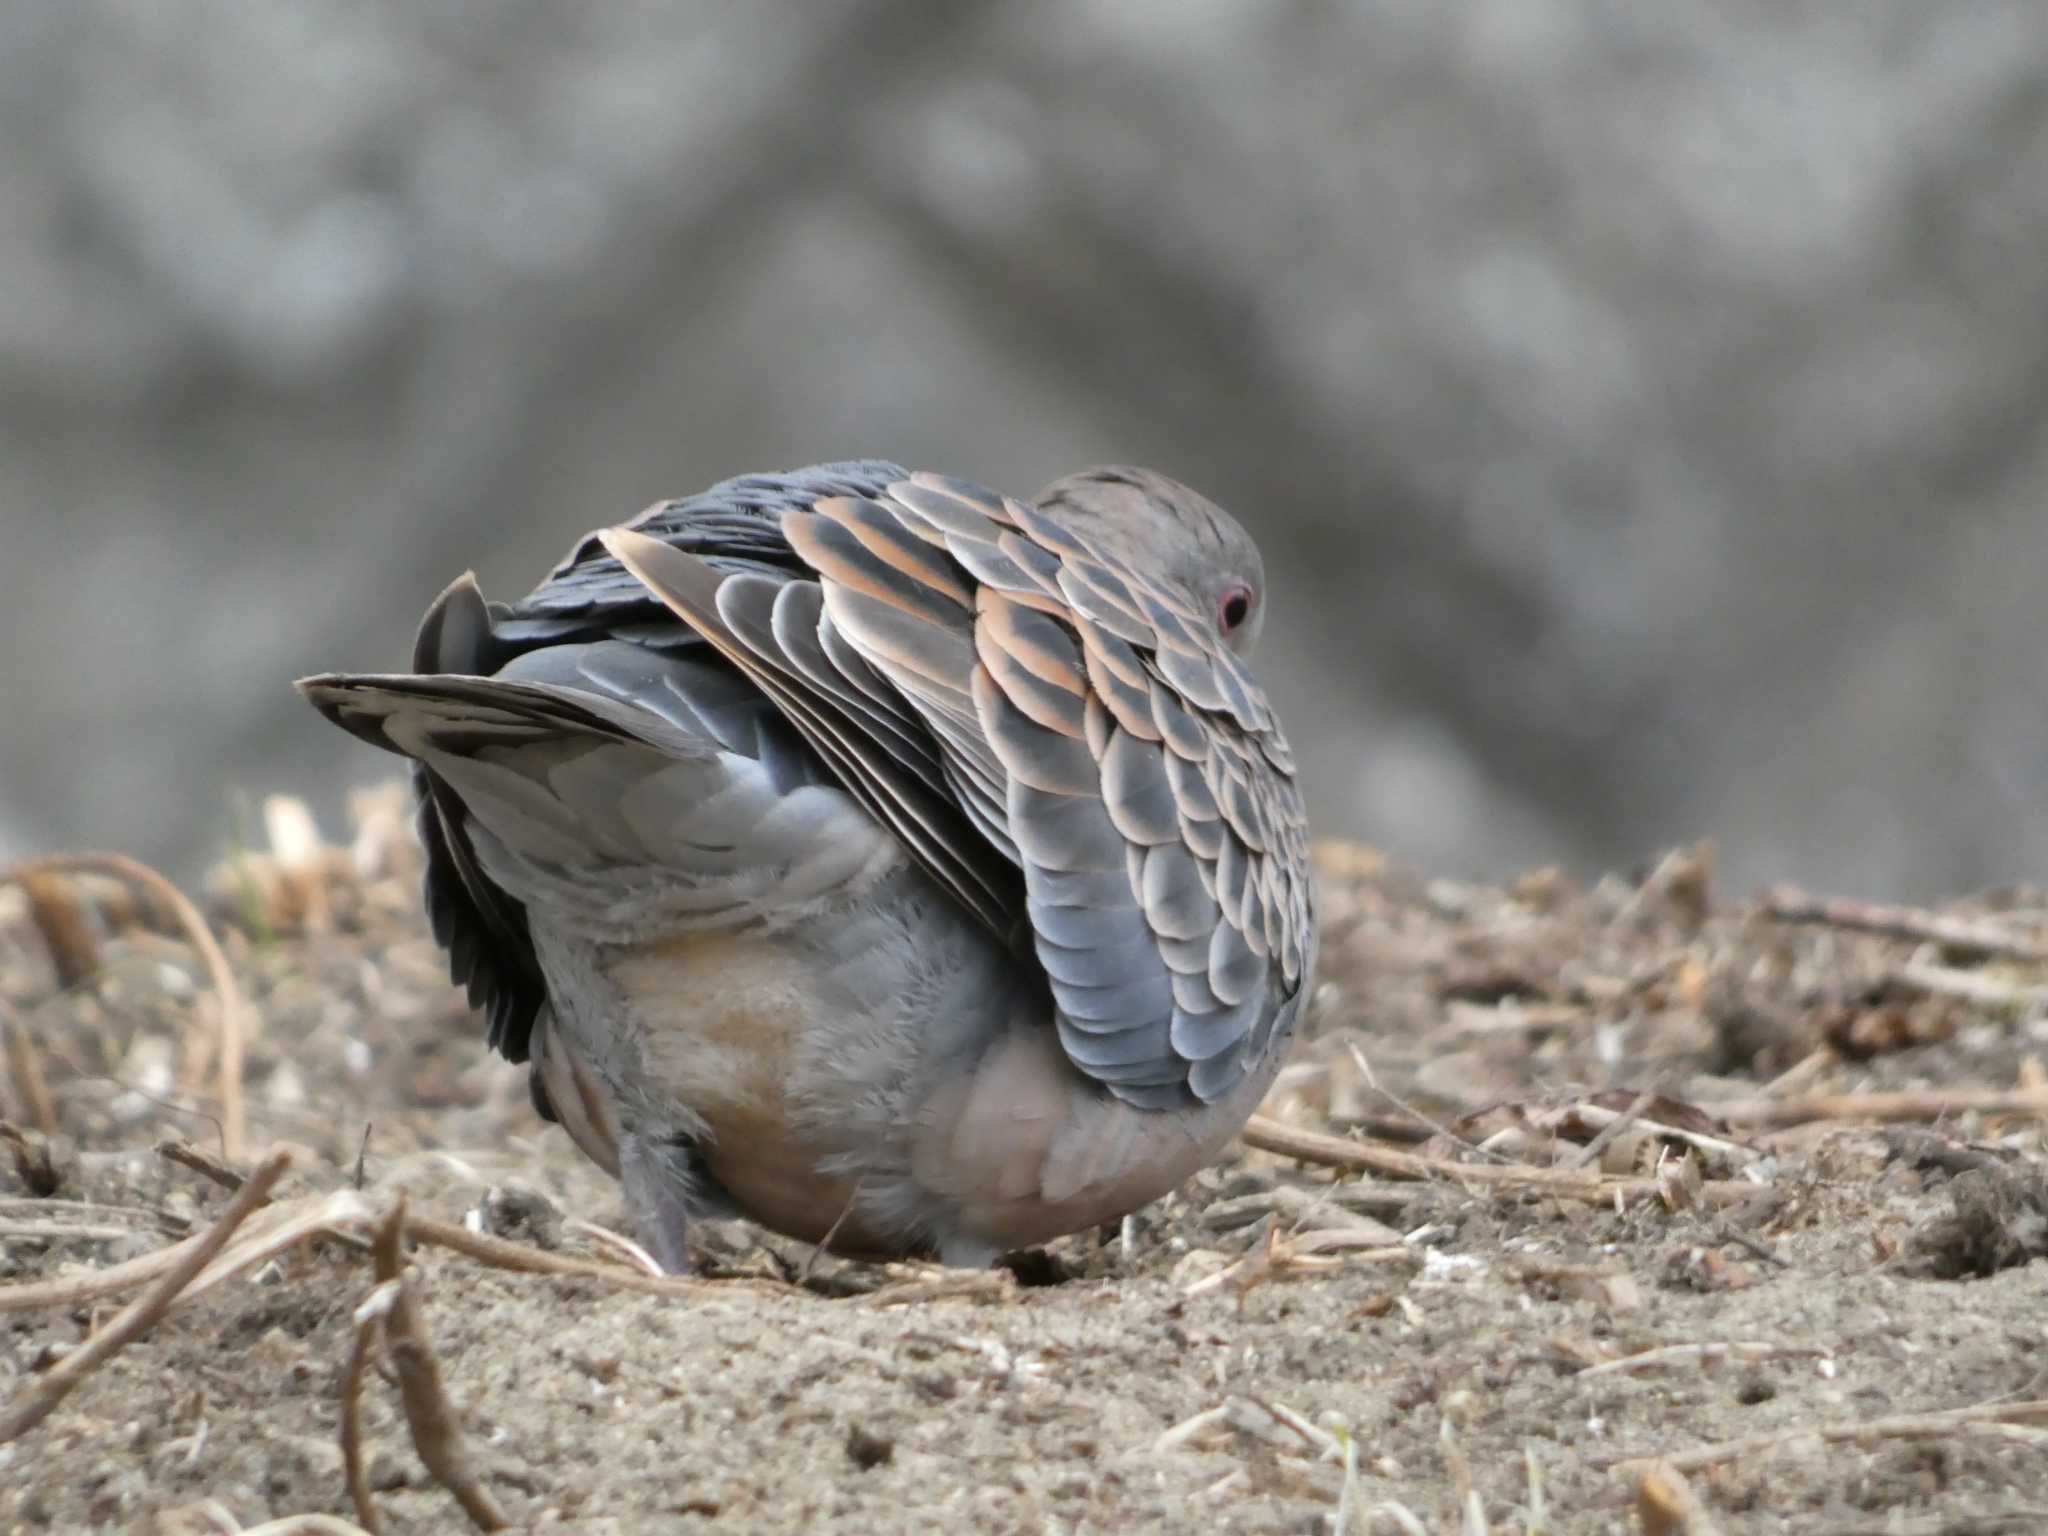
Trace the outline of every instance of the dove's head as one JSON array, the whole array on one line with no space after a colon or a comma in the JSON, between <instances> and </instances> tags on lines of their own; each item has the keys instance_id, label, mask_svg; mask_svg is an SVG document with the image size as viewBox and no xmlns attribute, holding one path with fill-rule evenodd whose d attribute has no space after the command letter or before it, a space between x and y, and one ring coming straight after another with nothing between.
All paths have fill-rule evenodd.
<instances>
[{"instance_id":1,"label":"dove's head","mask_svg":"<svg viewBox=\"0 0 2048 1536\"><path fill-rule=\"evenodd\" d=\"M1057 480L1040 492L1035 504L1144 581L1160 588L1202 617L1219 643L1243 657L1252 655L1262 628L1266 599L1263 565L1256 545L1236 519L1197 492L1165 476L1146 469L1117 466L1085 470Z\"/></svg>"}]
</instances>

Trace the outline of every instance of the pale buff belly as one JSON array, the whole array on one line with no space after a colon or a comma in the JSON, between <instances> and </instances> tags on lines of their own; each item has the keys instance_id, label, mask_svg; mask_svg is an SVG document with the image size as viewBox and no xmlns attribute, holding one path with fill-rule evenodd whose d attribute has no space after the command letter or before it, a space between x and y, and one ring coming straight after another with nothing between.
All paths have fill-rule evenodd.
<instances>
[{"instance_id":1,"label":"pale buff belly","mask_svg":"<svg viewBox=\"0 0 2048 1536\"><path fill-rule=\"evenodd\" d=\"M869 1123L864 1134L900 1137L885 1162L894 1172L851 1177L819 1171L833 1151L861 1144L833 1114L835 1075L821 1067L817 1042L836 1026L808 967L771 941L753 935L683 939L635 951L611 969L637 1025L644 1072L654 1090L701 1121L703 1161L744 1216L786 1235L861 1257L904 1253L901 1223L864 1219L864 1212L915 1210L926 1233L1002 1250L1027 1246L1115 1219L1168 1192L1214 1156L1263 1093L1272 1070L1252 1073L1229 1101L1184 1113L1137 1111L1084 1080L1065 1060L1050 1020L1020 1014L962 1071L933 1080L886 1133Z\"/></svg>"},{"instance_id":2,"label":"pale buff belly","mask_svg":"<svg viewBox=\"0 0 2048 1536\"><path fill-rule=\"evenodd\" d=\"M1186 1112L1136 1110L1081 1079L1068 1065L1050 1025L1013 1030L982 1058L975 1071L941 1087L928 1109L928 1133L917 1146L914 1167L920 1183L955 1202L961 1230L999 1250L1026 1247L1114 1220L1168 1193L1213 1158L1262 1094L1272 1072L1253 1073L1228 1101Z\"/></svg>"},{"instance_id":3,"label":"pale buff belly","mask_svg":"<svg viewBox=\"0 0 2048 1536\"><path fill-rule=\"evenodd\" d=\"M816 1024L817 1004L808 975L784 950L757 937L720 935L675 940L625 953L611 971L638 1028L644 1073L653 1092L690 1112L704 1129L698 1150L707 1170L748 1219L802 1241L823 1242L830 1233L833 1247L847 1252L880 1246L851 1213L858 1181L818 1171L827 1150L806 1133L799 1113L806 1041Z\"/></svg>"}]
</instances>

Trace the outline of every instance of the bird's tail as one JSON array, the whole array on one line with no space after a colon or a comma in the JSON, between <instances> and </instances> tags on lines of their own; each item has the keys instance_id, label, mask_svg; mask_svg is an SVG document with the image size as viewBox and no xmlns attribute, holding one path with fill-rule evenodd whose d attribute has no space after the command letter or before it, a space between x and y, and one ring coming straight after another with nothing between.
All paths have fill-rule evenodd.
<instances>
[{"instance_id":1,"label":"bird's tail","mask_svg":"<svg viewBox=\"0 0 2048 1536\"><path fill-rule=\"evenodd\" d=\"M703 755L707 746L699 739L630 704L569 686L449 673L407 674L361 674L327 673L299 679L295 686L328 720L371 745L423 762L441 756L468 757L487 747L519 745L549 738L575 737L640 743L680 758Z\"/></svg>"}]
</instances>

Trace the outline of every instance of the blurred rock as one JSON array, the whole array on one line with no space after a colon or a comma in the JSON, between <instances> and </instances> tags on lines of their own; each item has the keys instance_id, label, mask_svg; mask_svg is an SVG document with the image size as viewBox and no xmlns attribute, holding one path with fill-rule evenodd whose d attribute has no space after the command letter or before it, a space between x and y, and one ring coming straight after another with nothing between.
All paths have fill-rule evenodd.
<instances>
[{"instance_id":1,"label":"blurred rock","mask_svg":"<svg viewBox=\"0 0 2048 1536\"><path fill-rule=\"evenodd\" d=\"M2048 821L2037 815L2048 616L2036 592L2048 542L2048 11L2016 0L1957 9L1886 0L1781 10L1518 5L1247 8L1221 0L978 8L845 1L808 8L77 4L0 16L0 700L0 851L95 843L197 871L272 790L307 793L321 813L388 767L319 725L288 688L298 672L400 664L425 602L468 565L489 591L522 592L585 529L734 472L875 452L1028 491L1085 462L1149 461L1215 494L1261 532L1279 594L1262 669L1294 731L1319 823L1449 874L1629 863L1671 842L1711 833L1730 889L1780 877L1906 895L2042 874Z\"/></svg>"}]
</instances>

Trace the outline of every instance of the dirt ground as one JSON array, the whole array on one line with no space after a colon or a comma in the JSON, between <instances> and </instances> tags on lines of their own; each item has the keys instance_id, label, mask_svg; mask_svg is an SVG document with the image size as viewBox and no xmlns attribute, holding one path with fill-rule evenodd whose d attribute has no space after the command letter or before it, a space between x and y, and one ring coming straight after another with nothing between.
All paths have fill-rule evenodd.
<instances>
[{"instance_id":1,"label":"dirt ground","mask_svg":"<svg viewBox=\"0 0 2048 1536\"><path fill-rule=\"evenodd\" d=\"M1705 849L1587 888L1547 871L1498 889L1428 881L1352 844L1322 848L1323 978L1302 1043L1266 1105L1267 1139L1312 1159L1245 1150L1127 1223L985 1275L847 1264L735 1225L706 1232L705 1278L655 1291L595 1228L627 1229L616 1191L530 1110L522 1071L493 1058L425 933L399 800L366 794L352 842L326 848L280 807L271 850L222 869L204 899L249 1002L243 1173L280 1145L294 1154L283 1181L200 1286L0 1451L0 1531L352 1531L341 1427L361 1306L372 1351L357 1383L364 1492L384 1532L464 1531L471 1521L420 1455L396 1367L423 1359L376 1282L371 1240L403 1189L408 1218L500 1239L483 1257L418 1237L406 1249L425 1334L482 1494L518 1529L651 1531L1979 1533L2048 1531L2048 1073L2048 894L2004 891L1928 914L1811 906L1786 893L1724 905ZM136 1297L167 1246L207 1229L227 1207L213 999L204 968L158 904L100 875L0 886L0 1012L9 1048L0 1094L0 1424L62 1379L67 1359ZM1375 1172L1329 1166L1348 1155L1299 1131L1369 1146ZM520 1273L501 1259L584 1259L581 1273Z\"/></svg>"}]
</instances>

